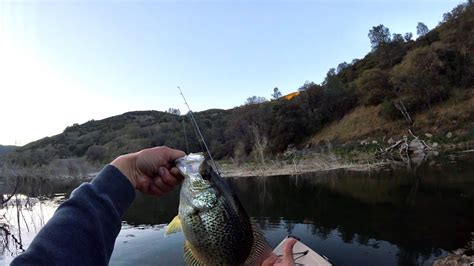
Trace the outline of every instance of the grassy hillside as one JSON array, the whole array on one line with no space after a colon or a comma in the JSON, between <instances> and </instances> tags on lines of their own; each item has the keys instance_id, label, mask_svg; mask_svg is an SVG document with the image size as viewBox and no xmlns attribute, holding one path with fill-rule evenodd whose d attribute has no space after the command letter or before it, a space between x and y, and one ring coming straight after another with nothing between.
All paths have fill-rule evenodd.
<instances>
[{"instance_id":1,"label":"grassy hillside","mask_svg":"<svg viewBox=\"0 0 474 266\"><path fill-rule=\"evenodd\" d=\"M331 123L311 138L307 143L316 144L328 141L346 143L344 142L361 141L371 142L374 140L380 143L386 143L390 138L399 139L404 135L408 134L406 130L406 122L403 120L386 120L380 114L382 111L382 105L376 105L374 106L360 106L355 108L341 120ZM453 142L460 142L470 140L474 140L474 103L473 90L464 91L464 94L451 97L449 100L435 105L428 111L418 113L413 117L415 121L414 129L417 134L427 139L426 134L432 139L441 143L450 141ZM446 136L451 131L452 137L448 139Z\"/></svg>"},{"instance_id":2,"label":"grassy hillside","mask_svg":"<svg viewBox=\"0 0 474 266\"><path fill-rule=\"evenodd\" d=\"M309 82L304 84L299 90L299 94L291 99L283 97L263 103L261 97L251 97L247 104L230 110L213 109L195 114L204 136L217 159L232 158L238 161L252 158L256 155L274 156L290 148L314 147L323 142L329 141L342 144L370 139L382 143L405 134L406 125L400 113L394 106L402 101L415 121L414 129L420 134L431 133L433 141L443 141L448 132L455 136L448 141L468 141L473 139L474 133L473 120L474 52L474 4L462 4L444 15L443 22L436 28L424 33L416 40L397 34L390 35L389 30L382 25L374 26L368 33L374 49L362 59L356 59L349 63L342 63L337 67L329 70L323 83L319 85ZM165 145L192 152L201 150L193 129L186 117L158 111L129 112L106 119L68 127L59 135L42 139L15 150L7 159L10 164L21 166L43 166L59 160L77 159L97 164L107 162L118 155L154 146Z\"/></svg>"}]
</instances>

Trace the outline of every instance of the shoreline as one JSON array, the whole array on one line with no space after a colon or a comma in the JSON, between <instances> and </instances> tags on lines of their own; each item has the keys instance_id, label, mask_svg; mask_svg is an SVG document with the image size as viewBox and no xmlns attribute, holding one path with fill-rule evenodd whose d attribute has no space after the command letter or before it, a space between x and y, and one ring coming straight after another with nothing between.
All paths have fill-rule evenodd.
<instances>
[{"instance_id":1,"label":"shoreline","mask_svg":"<svg viewBox=\"0 0 474 266\"><path fill-rule=\"evenodd\" d=\"M385 161L359 162L342 161L339 159L333 162L322 161L314 158L307 159L303 159L297 162L295 161L287 162L289 161L270 161L267 163L248 163L239 165L226 163L218 163L219 167L221 171L221 175L225 178L256 177L262 177L288 175L298 175L315 172L338 170L343 169L353 171L368 171L377 170L387 165L393 164L394 162Z\"/></svg>"},{"instance_id":2,"label":"shoreline","mask_svg":"<svg viewBox=\"0 0 474 266\"><path fill-rule=\"evenodd\" d=\"M218 161L217 164L222 176L228 178L289 175L297 175L314 172L337 170L343 169L353 171L369 171L378 170L388 165L405 165L406 163L397 160L385 159L376 159L374 153L365 151L354 150L344 157L331 152L327 153L320 153L310 152L295 156L291 159L266 159L264 163L252 161L250 160L244 163L238 164L231 161ZM410 163L416 165L421 164L428 158L432 156L436 157L445 155L456 156L471 156L474 152L472 140L455 144L445 144L423 153L415 152L410 159Z\"/></svg>"}]
</instances>

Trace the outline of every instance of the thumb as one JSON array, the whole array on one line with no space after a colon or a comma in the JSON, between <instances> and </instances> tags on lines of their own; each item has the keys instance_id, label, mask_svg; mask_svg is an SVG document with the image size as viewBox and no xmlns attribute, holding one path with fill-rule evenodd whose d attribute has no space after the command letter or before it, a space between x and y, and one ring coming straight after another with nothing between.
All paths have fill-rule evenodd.
<instances>
[{"instance_id":1,"label":"thumb","mask_svg":"<svg viewBox=\"0 0 474 266\"><path fill-rule=\"evenodd\" d=\"M296 239L292 238L290 238L287 242L284 248L283 256L283 260L286 264L287 265L294 265L293 252L293 248L297 241Z\"/></svg>"}]
</instances>

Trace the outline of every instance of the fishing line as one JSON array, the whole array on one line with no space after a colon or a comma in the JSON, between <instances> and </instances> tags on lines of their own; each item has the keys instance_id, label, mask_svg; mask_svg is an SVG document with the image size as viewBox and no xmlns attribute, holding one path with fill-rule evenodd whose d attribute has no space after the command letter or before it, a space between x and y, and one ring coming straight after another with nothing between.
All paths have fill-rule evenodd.
<instances>
[{"instance_id":1,"label":"fishing line","mask_svg":"<svg viewBox=\"0 0 474 266\"><path fill-rule=\"evenodd\" d=\"M182 116L182 122L184 134L185 139L186 147L187 154L189 154L189 148L187 134L185 124L184 116Z\"/></svg>"},{"instance_id":2,"label":"fishing line","mask_svg":"<svg viewBox=\"0 0 474 266\"><path fill-rule=\"evenodd\" d=\"M202 149L204 145L205 150L204 148L203 150L207 152L208 155L214 169L217 173L219 175L220 175L219 171L210 151L206 143L198 125L191 109L189 106L187 101L180 87L178 85L177 87L183 99L185 104L189 110L188 114L190 118L192 124L194 128L198 138L198 139Z\"/></svg>"}]
</instances>

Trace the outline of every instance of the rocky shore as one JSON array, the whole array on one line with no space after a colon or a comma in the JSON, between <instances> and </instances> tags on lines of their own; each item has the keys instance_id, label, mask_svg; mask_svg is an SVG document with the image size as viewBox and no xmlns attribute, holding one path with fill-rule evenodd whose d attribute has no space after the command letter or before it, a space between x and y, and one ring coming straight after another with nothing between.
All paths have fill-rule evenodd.
<instances>
[{"instance_id":1,"label":"rocky shore","mask_svg":"<svg viewBox=\"0 0 474 266\"><path fill-rule=\"evenodd\" d=\"M464 248L458 249L453 251L447 256L443 258L436 260L433 264L433 266L470 266L474 265L474 232L472 232L471 235L471 239L466 245Z\"/></svg>"}]
</instances>

